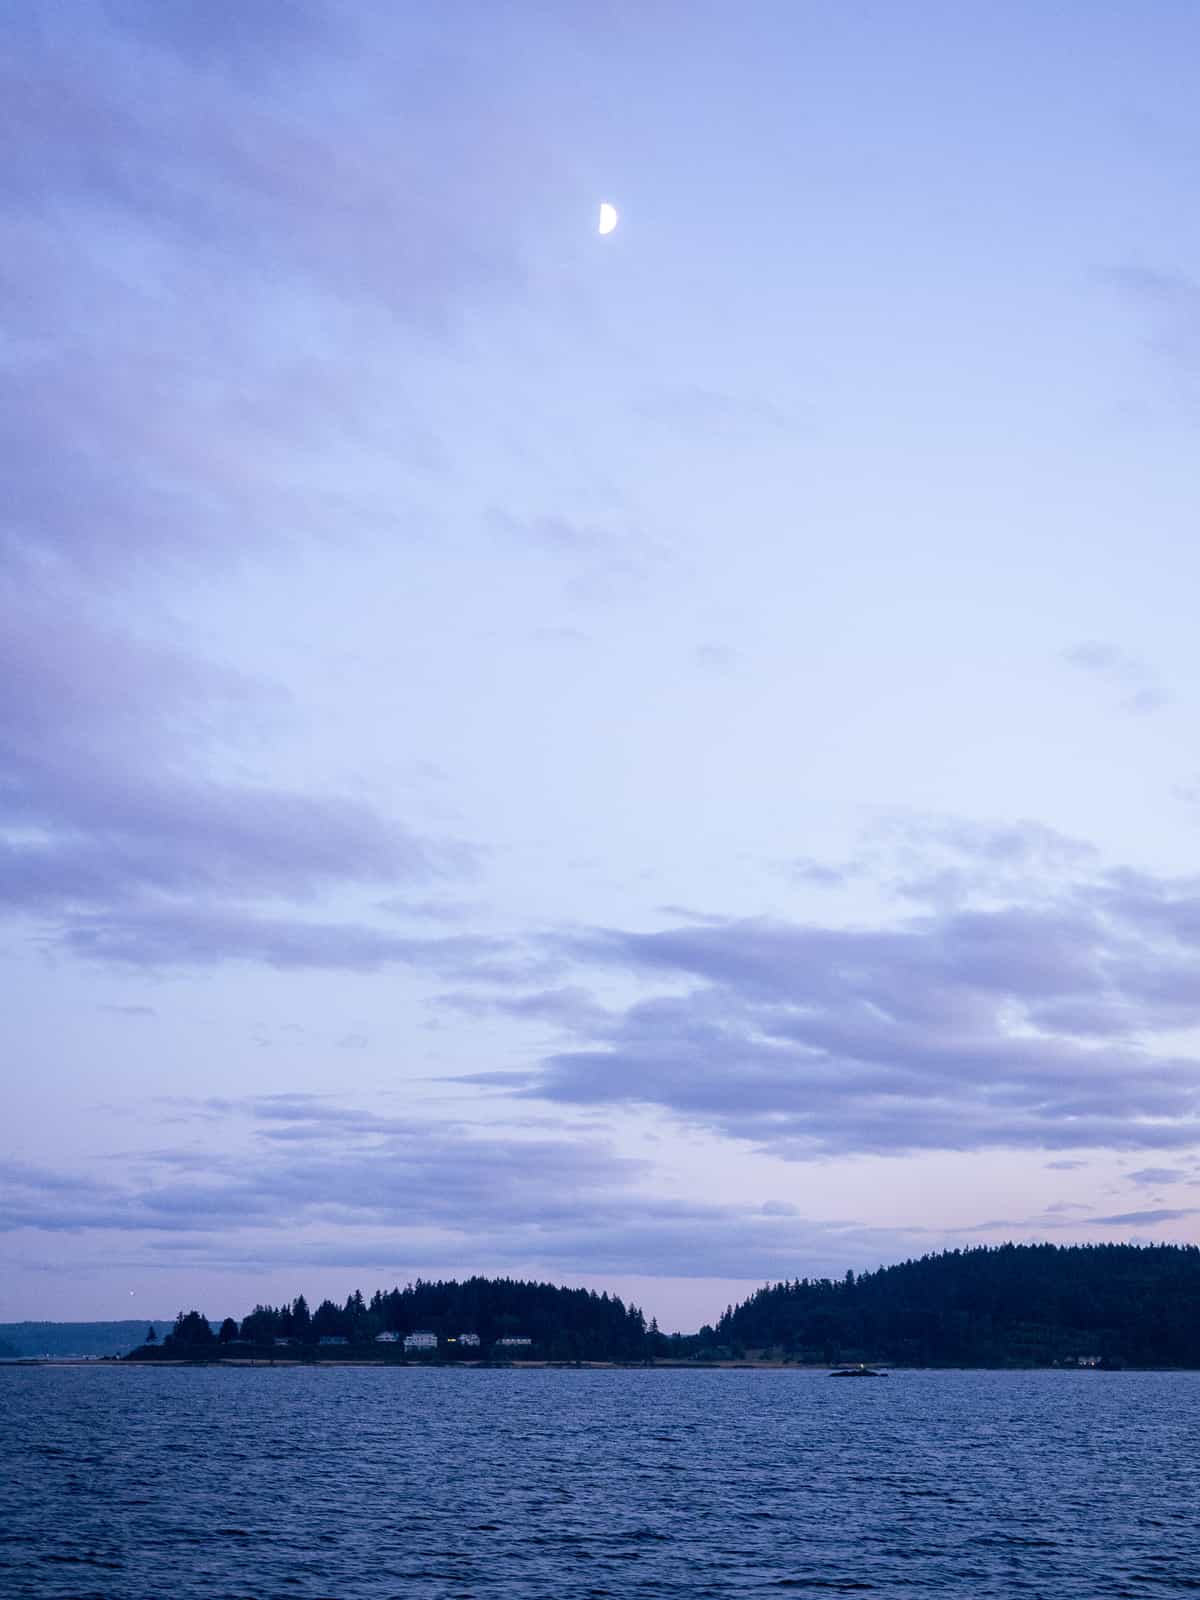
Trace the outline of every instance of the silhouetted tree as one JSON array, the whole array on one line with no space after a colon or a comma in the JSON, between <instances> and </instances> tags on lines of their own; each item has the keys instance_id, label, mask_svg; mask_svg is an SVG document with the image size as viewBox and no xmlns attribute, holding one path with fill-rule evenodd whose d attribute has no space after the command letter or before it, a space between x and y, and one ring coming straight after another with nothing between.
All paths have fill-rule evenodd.
<instances>
[{"instance_id":1,"label":"silhouetted tree","mask_svg":"<svg viewBox=\"0 0 1200 1600\"><path fill-rule=\"evenodd\" d=\"M166 1338L164 1346L168 1345L172 1348L198 1349L213 1345L215 1341L211 1326L207 1318L194 1309L187 1313L179 1312L172 1331Z\"/></svg>"},{"instance_id":2,"label":"silhouetted tree","mask_svg":"<svg viewBox=\"0 0 1200 1600\"><path fill-rule=\"evenodd\" d=\"M345 1319L341 1310L327 1298L318 1307L316 1312L312 1314L311 1327L313 1337L318 1340L323 1337L336 1336L346 1336Z\"/></svg>"},{"instance_id":3,"label":"silhouetted tree","mask_svg":"<svg viewBox=\"0 0 1200 1600\"><path fill-rule=\"evenodd\" d=\"M943 1252L838 1281L806 1279L766 1286L720 1319L712 1343L783 1352L812 1360L879 1359L913 1364L1042 1365L1096 1356L1110 1364L1200 1366L1200 1250L1196 1246L1103 1244L1072 1246L1006 1244Z\"/></svg>"},{"instance_id":4,"label":"silhouetted tree","mask_svg":"<svg viewBox=\"0 0 1200 1600\"><path fill-rule=\"evenodd\" d=\"M256 1344L270 1344L280 1333L278 1312L272 1307L259 1304L242 1320L241 1333L243 1340Z\"/></svg>"},{"instance_id":5,"label":"silhouetted tree","mask_svg":"<svg viewBox=\"0 0 1200 1600\"><path fill-rule=\"evenodd\" d=\"M305 1297L301 1294L294 1301L291 1308L292 1334L303 1343L311 1342L312 1335L312 1319Z\"/></svg>"}]
</instances>

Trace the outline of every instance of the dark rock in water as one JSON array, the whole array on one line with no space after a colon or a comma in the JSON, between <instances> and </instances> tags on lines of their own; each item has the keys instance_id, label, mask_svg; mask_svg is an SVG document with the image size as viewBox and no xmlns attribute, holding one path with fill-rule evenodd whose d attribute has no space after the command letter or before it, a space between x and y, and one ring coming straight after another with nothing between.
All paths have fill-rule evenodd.
<instances>
[{"instance_id":1,"label":"dark rock in water","mask_svg":"<svg viewBox=\"0 0 1200 1600\"><path fill-rule=\"evenodd\" d=\"M829 1376L842 1378L887 1377L887 1373L872 1369L864 1365L858 1365L853 1367L840 1368L830 1372Z\"/></svg>"}]
</instances>

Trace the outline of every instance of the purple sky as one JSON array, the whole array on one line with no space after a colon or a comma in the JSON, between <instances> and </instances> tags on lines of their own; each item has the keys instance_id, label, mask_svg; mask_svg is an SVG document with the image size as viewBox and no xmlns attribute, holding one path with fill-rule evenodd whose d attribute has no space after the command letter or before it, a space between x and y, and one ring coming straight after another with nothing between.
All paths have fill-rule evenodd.
<instances>
[{"instance_id":1,"label":"purple sky","mask_svg":"<svg viewBox=\"0 0 1200 1600\"><path fill-rule=\"evenodd\" d=\"M671 1326L694 1327L766 1278L860 1269L955 1242L1196 1238L1200 1200L1200 762L1195 749L1200 230L1194 192L1200 19L1192 5L871 3L433 6L12 0L0 18L0 964L6 1116L0 1142L0 1318L243 1313L256 1302L479 1270L616 1287ZM597 237L599 202L620 207L618 231Z\"/></svg>"}]
</instances>

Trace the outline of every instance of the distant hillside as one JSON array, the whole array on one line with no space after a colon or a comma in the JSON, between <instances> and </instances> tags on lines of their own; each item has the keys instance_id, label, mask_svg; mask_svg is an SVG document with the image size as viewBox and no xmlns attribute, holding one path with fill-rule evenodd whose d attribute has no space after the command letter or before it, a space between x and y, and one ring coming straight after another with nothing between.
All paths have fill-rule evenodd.
<instances>
[{"instance_id":1,"label":"distant hillside","mask_svg":"<svg viewBox=\"0 0 1200 1600\"><path fill-rule=\"evenodd\" d=\"M198 1311L182 1314L155 1347L138 1349L138 1359L219 1359L222 1354L244 1355L246 1347L275 1349L277 1341L290 1341L297 1350L333 1359L346 1348L381 1358L401 1356L400 1336L421 1330L435 1336L428 1355L445 1359L507 1359L517 1354L559 1360L641 1361L670 1343L647 1324L639 1309L608 1293L505 1278L474 1277L464 1282L415 1282L402 1289L376 1292L369 1301L357 1290L340 1305L326 1299L311 1311L303 1295L282 1306L259 1305L239 1323L228 1317L217 1327ZM380 1334L393 1335L393 1341L376 1344Z\"/></svg>"},{"instance_id":2,"label":"distant hillside","mask_svg":"<svg viewBox=\"0 0 1200 1600\"><path fill-rule=\"evenodd\" d=\"M62 1322L30 1321L0 1325L0 1358L47 1356L107 1356L124 1354L141 1344L149 1326L153 1325L159 1337L172 1328L173 1321L140 1319L134 1320L86 1322Z\"/></svg>"},{"instance_id":3,"label":"distant hillside","mask_svg":"<svg viewBox=\"0 0 1200 1600\"><path fill-rule=\"evenodd\" d=\"M1200 1250L1196 1246L1103 1244L1065 1247L1010 1244L947 1252L839 1280L797 1280L766 1286L701 1333L701 1343L738 1350L768 1350L810 1361L875 1360L924 1365L1045 1365L1098 1357L1108 1364L1200 1367Z\"/></svg>"}]
</instances>

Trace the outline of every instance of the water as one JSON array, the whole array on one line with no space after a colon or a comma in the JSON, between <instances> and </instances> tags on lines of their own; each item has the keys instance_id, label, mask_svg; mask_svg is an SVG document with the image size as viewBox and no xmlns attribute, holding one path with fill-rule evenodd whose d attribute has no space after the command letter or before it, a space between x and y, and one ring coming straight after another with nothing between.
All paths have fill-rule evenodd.
<instances>
[{"instance_id":1,"label":"water","mask_svg":"<svg viewBox=\"0 0 1200 1600\"><path fill-rule=\"evenodd\" d=\"M823 1375L790 1371L609 1371L369 1369L140 1369L107 1367L0 1369L0 1595L94 1600L272 1600L278 1596L420 1600L582 1600L586 1597L819 1595L1104 1597L1173 1595L1200 1590L1200 1374L895 1372L887 1381L833 1382Z\"/></svg>"}]
</instances>

